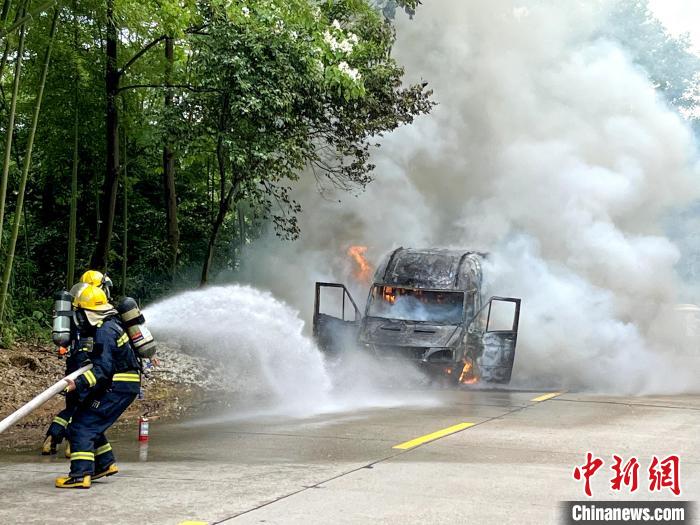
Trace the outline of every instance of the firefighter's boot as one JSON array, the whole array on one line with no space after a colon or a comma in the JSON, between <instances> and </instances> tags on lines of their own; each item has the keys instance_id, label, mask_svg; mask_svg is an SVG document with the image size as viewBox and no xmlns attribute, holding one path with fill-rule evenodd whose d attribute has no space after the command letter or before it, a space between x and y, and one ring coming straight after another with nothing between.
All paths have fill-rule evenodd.
<instances>
[{"instance_id":1,"label":"firefighter's boot","mask_svg":"<svg viewBox=\"0 0 700 525\"><path fill-rule=\"evenodd\" d=\"M41 455L52 455L56 454L56 447L57 445L52 435L47 435L43 443L42 448Z\"/></svg>"},{"instance_id":2,"label":"firefighter's boot","mask_svg":"<svg viewBox=\"0 0 700 525\"><path fill-rule=\"evenodd\" d=\"M85 489L89 489L91 485L91 475L85 475L81 477L62 476L64 477L56 478L55 485L58 488L70 488Z\"/></svg>"},{"instance_id":3,"label":"firefighter's boot","mask_svg":"<svg viewBox=\"0 0 700 525\"><path fill-rule=\"evenodd\" d=\"M119 470L115 463L112 463L103 470L103 471L96 473L92 476L92 480L96 480L105 477L111 476L119 472Z\"/></svg>"}]
</instances>

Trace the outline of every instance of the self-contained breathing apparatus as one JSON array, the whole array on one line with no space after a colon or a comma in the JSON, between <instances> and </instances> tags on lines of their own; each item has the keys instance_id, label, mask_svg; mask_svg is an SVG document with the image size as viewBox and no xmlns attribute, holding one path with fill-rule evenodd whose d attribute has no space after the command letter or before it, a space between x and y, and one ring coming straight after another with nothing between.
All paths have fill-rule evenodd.
<instances>
[{"instance_id":1,"label":"self-contained breathing apparatus","mask_svg":"<svg viewBox=\"0 0 700 525\"><path fill-rule=\"evenodd\" d=\"M127 333L134 351L139 358L152 359L156 352L157 346L153 336L145 325L145 319L134 298L124 297L117 307L121 322ZM74 296L70 293L64 290L55 295L53 318L52 337L53 341L58 347L65 348L71 344L71 327L81 325L80 320L75 317L77 313L72 304ZM71 291L75 290L76 295L80 290L76 284Z\"/></svg>"},{"instance_id":2,"label":"self-contained breathing apparatus","mask_svg":"<svg viewBox=\"0 0 700 525\"><path fill-rule=\"evenodd\" d=\"M131 344L135 351L138 357L150 359L155 355L157 348L156 343L150 331L145 325L145 319L136 302L133 298L124 297L117 307L123 325L129 337Z\"/></svg>"},{"instance_id":3,"label":"self-contained breathing apparatus","mask_svg":"<svg viewBox=\"0 0 700 525\"><path fill-rule=\"evenodd\" d=\"M72 307L72 303L73 297L67 291L63 290L55 295L54 309L53 314L52 339L55 344L59 347L65 348L70 344L71 338L71 324L73 320L74 311Z\"/></svg>"}]
</instances>

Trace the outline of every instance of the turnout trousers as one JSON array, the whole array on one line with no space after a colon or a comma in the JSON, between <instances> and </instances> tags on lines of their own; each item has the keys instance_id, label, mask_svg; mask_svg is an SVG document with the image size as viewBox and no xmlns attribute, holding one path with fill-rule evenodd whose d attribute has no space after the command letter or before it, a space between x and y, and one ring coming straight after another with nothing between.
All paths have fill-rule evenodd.
<instances>
[{"instance_id":1,"label":"turnout trousers","mask_svg":"<svg viewBox=\"0 0 700 525\"><path fill-rule=\"evenodd\" d=\"M136 398L136 394L131 392L116 392L110 389L103 394L80 405L73 416L67 435L71 445L71 464L70 477L79 477L99 473L107 469L115 460L112 448L105 435L106 430L114 423Z\"/></svg>"}]
</instances>

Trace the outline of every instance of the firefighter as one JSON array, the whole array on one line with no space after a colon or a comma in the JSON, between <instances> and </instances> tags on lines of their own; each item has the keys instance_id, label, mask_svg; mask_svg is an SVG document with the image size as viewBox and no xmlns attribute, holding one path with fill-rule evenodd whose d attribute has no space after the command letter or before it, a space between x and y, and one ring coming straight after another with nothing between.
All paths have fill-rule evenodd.
<instances>
[{"instance_id":1,"label":"firefighter","mask_svg":"<svg viewBox=\"0 0 700 525\"><path fill-rule=\"evenodd\" d=\"M70 381L66 391L76 392L80 403L69 427L68 435L71 445L71 467L69 475L57 478L55 484L59 488L90 488L91 480L113 475L118 472L111 446L105 436L105 432L136 398L140 388L140 364L129 342L129 338L118 320L118 313L108 301L103 289L89 284L75 297L76 317L81 338L93 337L93 350L89 355L94 368L82 374L74 381Z\"/></svg>"},{"instance_id":2,"label":"firefighter","mask_svg":"<svg viewBox=\"0 0 700 525\"><path fill-rule=\"evenodd\" d=\"M77 407L78 401L76 392L66 393L66 407L53 418L52 422L47 430L45 439L42 446L42 455L52 455L56 453L58 445L62 443L67 433L67 428ZM66 356L66 365L65 376L84 366L88 360L88 354L91 349L85 345L78 345L79 333L75 323L71 321L70 341L69 345L58 349L60 357ZM81 276L80 281L71 288L70 295L75 298L87 285L92 284L101 288L109 298L112 281L107 275L95 270L88 270ZM65 448L65 456L70 458L70 445L68 441Z\"/></svg>"}]
</instances>

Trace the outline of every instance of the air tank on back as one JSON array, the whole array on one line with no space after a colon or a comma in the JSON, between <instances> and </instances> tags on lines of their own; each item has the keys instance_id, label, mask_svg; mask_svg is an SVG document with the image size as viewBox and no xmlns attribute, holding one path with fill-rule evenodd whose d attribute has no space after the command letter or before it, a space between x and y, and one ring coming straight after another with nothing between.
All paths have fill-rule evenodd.
<instances>
[{"instance_id":1,"label":"air tank on back","mask_svg":"<svg viewBox=\"0 0 700 525\"><path fill-rule=\"evenodd\" d=\"M71 323L73 315L72 304L73 297L67 291L63 290L55 295L55 300L54 304L52 330L52 340L57 346L66 347L70 344L71 334Z\"/></svg>"},{"instance_id":2,"label":"air tank on back","mask_svg":"<svg viewBox=\"0 0 700 525\"><path fill-rule=\"evenodd\" d=\"M131 344L138 355L143 358L152 358L155 354L157 348L156 343L151 333L145 325L145 319L139 308L137 303L133 298L125 297L119 304L117 308L130 340Z\"/></svg>"}]
</instances>

